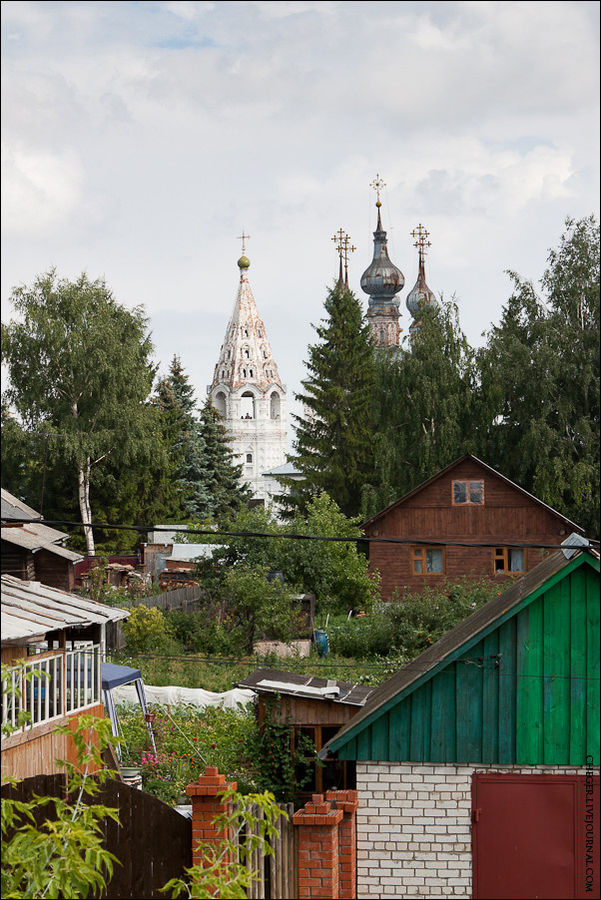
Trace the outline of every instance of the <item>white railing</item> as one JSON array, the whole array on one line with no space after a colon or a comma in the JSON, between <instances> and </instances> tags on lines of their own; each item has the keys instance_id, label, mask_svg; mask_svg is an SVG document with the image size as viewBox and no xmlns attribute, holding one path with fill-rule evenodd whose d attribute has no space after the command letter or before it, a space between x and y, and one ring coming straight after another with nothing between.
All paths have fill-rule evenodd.
<instances>
[{"instance_id":1,"label":"white railing","mask_svg":"<svg viewBox=\"0 0 601 900\"><path fill-rule=\"evenodd\" d=\"M100 702L101 690L101 657L99 644L28 660L21 665L10 668L2 682L2 726L9 726L11 733L18 732L86 708ZM20 724L21 713L27 713L27 720L24 725Z\"/></svg>"}]
</instances>

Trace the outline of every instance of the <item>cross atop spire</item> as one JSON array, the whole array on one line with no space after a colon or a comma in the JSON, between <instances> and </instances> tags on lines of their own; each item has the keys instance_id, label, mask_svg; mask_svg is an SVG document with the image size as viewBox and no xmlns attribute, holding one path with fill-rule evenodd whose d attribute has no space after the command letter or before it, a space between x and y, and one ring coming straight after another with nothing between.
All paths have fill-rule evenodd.
<instances>
[{"instance_id":1,"label":"cross atop spire","mask_svg":"<svg viewBox=\"0 0 601 900\"><path fill-rule=\"evenodd\" d=\"M377 195L377 199L376 206L380 207L382 205L380 199L380 194L385 186L386 186L382 178L377 174L375 179L369 185L375 190Z\"/></svg>"},{"instance_id":2,"label":"cross atop spire","mask_svg":"<svg viewBox=\"0 0 601 900\"><path fill-rule=\"evenodd\" d=\"M245 234L244 230L243 230L241 235L237 238L242 241L242 255L245 255L246 244L246 240L250 239L251 235Z\"/></svg>"},{"instance_id":3,"label":"cross atop spire","mask_svg":"<svg viewBox=\"0 0 601 900\"><path fill-rule=\"evenodd\" d=\"M430 248L431 244L427 239L430 234L421 223L410 233L415 239L414 246L419 249L420 260L424 259L426 252L426 248Z\"/></svg>"},{"instance_id":4,"label":"cross atop spire","mask_svg":"<svg viewBox=\"0 0 601 900\"><path fill-rule=\"evenodd\" d=\"M335 244L340 259L339 282L343 283L343 260L344 262L344 284L348 287L348 267L349 255L356 250L355 246L351 244L350 236L340 228L331 239Z\"/></svg>"}]
</instances>

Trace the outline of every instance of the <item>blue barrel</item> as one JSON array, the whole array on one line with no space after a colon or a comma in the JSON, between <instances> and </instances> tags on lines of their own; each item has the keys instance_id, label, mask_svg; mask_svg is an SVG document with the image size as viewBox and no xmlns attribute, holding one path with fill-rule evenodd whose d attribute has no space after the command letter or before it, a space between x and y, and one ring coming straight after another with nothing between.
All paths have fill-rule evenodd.
<instances>
[{"instance_id":1,"label":"blue barrel","mask_svg":"<svg viewBox=\"0 0 601 900\"><path fill-rule=\"evenodd\" d=\"M327 655L329 651L329 646L328 637L326 631L322 629L316 629L315 632L315 643L319 657Z\"/></svg>"}]
</instances>

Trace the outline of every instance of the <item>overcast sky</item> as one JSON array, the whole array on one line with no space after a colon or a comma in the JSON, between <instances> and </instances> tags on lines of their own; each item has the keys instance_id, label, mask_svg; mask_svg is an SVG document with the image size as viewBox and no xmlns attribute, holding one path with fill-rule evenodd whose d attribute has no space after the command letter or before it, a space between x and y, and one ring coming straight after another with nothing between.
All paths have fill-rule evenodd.
<instances>
[{"instance_id":1,"label":"overcast sky","mask_svg":"<svg viewBox=\"0 0 601 900\"><path fill-rule=\"evenodd\" d=\"M241 230L249 233L250 281L288 392L298 391L307 347L338 264L331 236L342 226L358 248L351 259L351 285L366 302L358 281L371 259L375 195L368 185L378 172L385 181L383 216L392 260L405 272L401 322L406 334L410 321L404 301L417 276L417 259L410 232L421 221L432 233L426 276L432 290L457 299L462 325L474 345L498 318L511 289L506 268L538 281L543 271L548 248L557 245L566 218L598 213L598 3L586 2L2 2L3 101L2 188L3 261L2 274L3 319L10 318L10 289L55 265L62 277L103 276L122 304L146 306L162 371L177 353L204 400L237 290Z\"/></svg>"}]
</instances>

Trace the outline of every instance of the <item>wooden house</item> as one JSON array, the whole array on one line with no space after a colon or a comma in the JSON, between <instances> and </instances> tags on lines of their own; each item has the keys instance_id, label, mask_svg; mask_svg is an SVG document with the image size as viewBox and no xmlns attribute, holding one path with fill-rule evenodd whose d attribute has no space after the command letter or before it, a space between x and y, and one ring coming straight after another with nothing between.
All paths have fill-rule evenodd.
<instances>
[{"instance_id":1,"label":"wooden house","mask_svg":"<svg viewBox=\"0 0 601 900\"><path fill-rule=\"evenodd\" d=\"M466 454L367 521L363 527L368 537L399 539L399 543L371 542L369 553L370 569L380 571L382 597L389 598L396 592L415 592L461 576L486 577L502 582L508 575L523 574L540 562L548 552L543 545L558 546L569 533L583 531L580 527L471 454Z\"/></svg>"},{"instance_id":2,"label":"wooden house","mask_svg":"<svg viewBox=\"0 0 601 900\"><path fill-rule=\"evenodd\" d=\"M548 557L509 589L470 616L373 692L365 705L319 753L355 762L359 803L357 826L358 897L405 896L438 894L482 898L585 897L599 894L599 827L599 788L600 738L599 695L600 649L599 554L593 550L565 550Z\"/></svg>"},{"instance_id":3,"label":"wooden house","mask_svg":"<svg viewBox=\"0 0 601 900\"><path fill-rule=\"evenodd\" d=\"M259 668L237 686L249 689L258 694L257 714L259 727L269 719L275 722L290 724L292 731L292 749L297 746L301 735L308 737L318 751L362 708L373 689L372 687L284 671ZM332 759L314 769L312 782L305 786L305 794L300 795L301 803L316 791L321 792L331 788L355 788L354 763Z\"/></svg>"},{"instance_id":4,"label":"wooden house","mask_svg":"<svg viewBox=\"0 0 601 900\"><path fill-rule=\"evenodd\" d=\"M1 658L3 669L2 704L2 753L3 773L19 779L39 774L51 774L60 771L54 759L75 760L75 751L71 739L54 733L57 724L73 726L82 712L104 718L105 712L101 697L101 664L104 651L106 624L129 616L127 611L112 607L32 581L24 581L11 575L1 575ZM22 725L18 719L21 711L28 713L28 722ZM5 736L5 727L12 732Z\"/></svg>"},{"instance_id":5,"label":"wooden house","mask_svg":"<svg viewBox=\"0 0 601 900\"><path fill-rule=\"evenodd\" d=\"M20 578L38 581L70 592L75 587L75 564L83 559L83 555L64 546L69 534L44 525L41 515L4 489L1 490L1 510L2 526L0 530L1 548L0 566L2 574L9 574Z\"/></svg>"}]
</instances>

